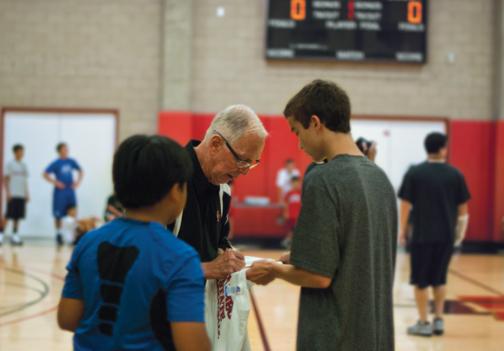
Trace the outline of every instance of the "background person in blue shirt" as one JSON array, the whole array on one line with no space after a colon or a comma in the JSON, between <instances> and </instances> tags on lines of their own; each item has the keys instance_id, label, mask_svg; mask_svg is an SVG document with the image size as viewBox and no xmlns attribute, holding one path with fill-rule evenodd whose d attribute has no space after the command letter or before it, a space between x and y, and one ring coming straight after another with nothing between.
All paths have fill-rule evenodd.
<instances>
[{"instance_id":1,"label":"background person in blue shirt","mask_svg":"<svg viewBox=\"0 0 504 351\"><path fill-rule=\"evenodd\" d=\"M69 207L73 207L77 208L77 201L75 191L82 181L83 175L83 171L77 162L73 159L68 157L69 152L67 144L63 143L59 143L56 148L59 155L59 158L51 163L46 169L43 176L47 181L54 185L53 200L53 215L55 219L56 235L56 240L58 245L63 245L63 238L61 234L61 220L66 214L66 212ZM73 174L74 170L78 172L77 180L74 183Z\"/></svg>"},{"instance_id":2,"label":"background person in blue shirt","mask_svg":"<svg viewBox=\"0 0 504 351\"><path fill-rule=\"evenodd\" d=\"M166 226L174 221L185 206L187 195L187 182L192 172L191 161L186 151L175 142L164 137L136 135L129 138L120 145L114 157L113 170L114 191L125 210L125 216L114 220L94 231L87 233L78 244L67 267L68 272L58 310L58 324L63 329L75 332L74 350L210 350L210 343L204 326L204 280L199 257L193 248L173 235Z\"/></svg>"}]
</instances>

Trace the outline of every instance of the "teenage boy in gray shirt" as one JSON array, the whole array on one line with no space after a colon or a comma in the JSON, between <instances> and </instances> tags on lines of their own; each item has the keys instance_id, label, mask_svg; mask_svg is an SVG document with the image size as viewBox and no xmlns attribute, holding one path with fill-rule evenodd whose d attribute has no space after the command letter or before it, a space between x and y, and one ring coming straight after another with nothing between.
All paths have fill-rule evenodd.
<instances>
[{"instance_id":1,"label":"teenage boy in gray shirt","mask_svg":"<svg viewBox=\"0 0 504 351\"><path fill-rule=\"evenodd\" d=\"M260 262L253 265L252 272L268 272L267 276L254 280L260 284L266 284L278 277L301 287L297 337L297 350L353 350L394 351L393 307L392 294L396 248L397 222L397 211L394 191L384 172L361 153L355 144L350 133L350 102L346 93L333 82L316 80L307 85L290 100L283 112L293 132L297 135L302 149L316 161L327 159L327 163L314 168L305 178L302 195L302 209L294 231L290 261L284 264Z\"/></svg>"}]
</instances>

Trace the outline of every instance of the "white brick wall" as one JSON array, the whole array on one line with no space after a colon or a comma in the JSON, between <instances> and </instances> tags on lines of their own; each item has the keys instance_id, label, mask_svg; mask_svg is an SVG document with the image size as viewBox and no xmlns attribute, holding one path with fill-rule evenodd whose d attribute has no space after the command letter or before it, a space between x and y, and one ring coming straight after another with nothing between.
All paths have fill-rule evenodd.
<instances>
[{"instance_id":1,"label":"white brick wall","mask_svg":"<svg viewBox=\"0 0 504 351\"><path fill-rule=\"evenodd\" d=\"M160 33L161 20L160 9L161 0L106 0L0 0L0 106L115 108L120 110L120 134L122 138L135 132L155 133L159 107Z\"/></svg>"},{"instance_id":2,"label":"white brick wall","mask_svg":"<svg viewBox=\"0 0 504 351\"><path fill-rule=\"evenodd\" d=\"M428 64L421 66L412 66L389 64L357 64L334 62L322 62L300 61L284 62L265 61L264 55L266 0L195 0L193 14L194 35L193 46L193 108L197 111L216 111L229 104L239 102L248 103L260 113L280 113L289 97L312 79L321 78L334 80L348 91L352 100L354 114L427 115L477 119L487 119L491 117L493 36L492 19L493 0L430 0L429 7ZM215 15L217 6L225 6L227 16L219 18ZM446 60L449 52L455 53L455 61L452 65Z\"/></svg>"},{"instance_id":3,"label":"white brick wall","mask_svg":"<svg viewBox=\"0 0 504 351\"><path fill-rule=\"evenodd\" d=\"M350 93L355 114L447 116L453 118L490 119L492 112L492 88L494 51L493 0L429 0L428 64L424 65L366 64L302 61L266 61L264 55L266 0L192 0L192 4L183 7L174 0L0 0L0 106L31 106L109 108L119 109L121 117L120 132L121 138L136 132L154 133L158 109L190 109L202 112L215 112L232 103L247 103L260 113L280 114L286 102L301 86L315 78L331 79L337 82ZM225 17L216 17L217 6L225 7ZM451 65L446 58L449 52L455 53L455 62Z\"/></svg>"}]
</instances>

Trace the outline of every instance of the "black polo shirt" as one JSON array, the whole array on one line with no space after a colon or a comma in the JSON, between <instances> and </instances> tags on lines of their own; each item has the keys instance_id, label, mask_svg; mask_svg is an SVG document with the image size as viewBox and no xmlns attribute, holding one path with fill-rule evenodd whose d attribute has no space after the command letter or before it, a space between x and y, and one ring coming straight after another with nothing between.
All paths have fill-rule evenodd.
<instances>
[{"instance_id":1,"label":"black polo shirt","mask_svg":"<svg viewBox=\"0 0 504 351\"><path fill-rule=\"evenodd\" d=\"M229 194L224 192L222 198L222 214L219 191L221 187L210 183L203 172L194 149L200 143L199 141L191 140L186 147L193 163L194 172L192 177L188 183L187 202L185 206L179 231L178 237L192 246L199 254L202 262L207 262L216 258L218 253L218 248L229 248L230 244L227 238L229 231L228 215L231 198ZM173 223L169 228L173 230Z\"/></svg>"},{"instance_id":2,"label":"black polo shirt","mask_svg":"<svg viewBox=\"0 0 504 351\"><path fill-rule=\"evenodd\" d=\"M411 167L406 174L399 191L399 198L410 202L413 207L412 219L413 227L412 243L446 243L454 241L455 229L458 216L458 206L468 201L470 196L464 177L460 171L446 163L430 162L424 162L416 166Z\"/></svg>"}]
</instances>

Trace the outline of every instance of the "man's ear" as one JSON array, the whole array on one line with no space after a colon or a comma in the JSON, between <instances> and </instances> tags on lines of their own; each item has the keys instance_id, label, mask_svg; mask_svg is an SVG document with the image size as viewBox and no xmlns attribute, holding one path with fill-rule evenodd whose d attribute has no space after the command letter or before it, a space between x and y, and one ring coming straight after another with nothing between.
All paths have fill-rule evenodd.
<instances>
[{"instance_id":1,"label":"man's ear","mask_svg":"<svg viewBox=\"0 0 504 351\"><path fill-rule=\"evenodd\" d=\"M215 152L220 151L220 150L224 144L224 142L222 138L215 134L211 136L209 143L210 148L211 152Z\"/></svg>"}]
</instances>

